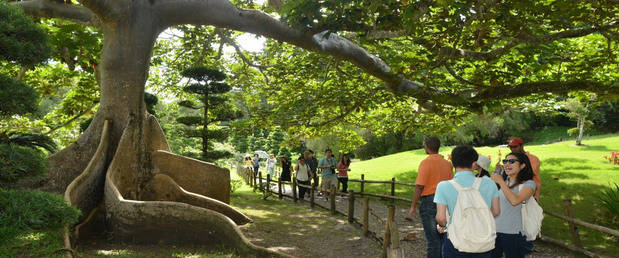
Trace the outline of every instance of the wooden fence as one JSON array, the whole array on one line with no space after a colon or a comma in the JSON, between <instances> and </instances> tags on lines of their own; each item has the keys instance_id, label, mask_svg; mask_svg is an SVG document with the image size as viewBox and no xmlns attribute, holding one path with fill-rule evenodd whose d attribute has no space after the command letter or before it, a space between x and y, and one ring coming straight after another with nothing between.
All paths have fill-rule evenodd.
<instances>
[{"instance_id":1,"label":"wooden fence","mask_svg":"<svg viewBox=\"0 0 619 258\"><path fill-rule=\"evenodd\" d=\"M334 214L340 214L348 217L348 222L359 224L362 228L364 235L373 237L382 243L383 247L383 256L388 257L403 257L399 241L397 226L394 220L395 210L394 201L403 201L410 204L412 199L401 197L395 195L395 185L401 185L415 187L414 183L398 182L393 178L389 181L365 180L364 174L361 174L361 179L349 179L348 182L355 182L360 183L360 188L359 193L349 189L348 196L348 214L342 213L336 210L335 201L336 194L343 194L333 187L330 193L330 207L325 207L315 202L314 197L315 188L311 185L298 185L295 177L291 174L292 182L281 182L278 177L277 186L277 192L272 192L269 186L273 183L269 176L263 179L261 171L256 177L250 170L244 170L240 167L237 167L237 173L244 178L246 182L256 190L260 190L263 194L263 198L267 198L270 193L277 193L280 200L284 197L292 198L294 202L298 202L297 190L297 186L304 187L310 189L310 207L318 206L329 210ZM558 214L550 211L544 210L545 214L567 222L573 245L561 240L554 239L548 236L540 235L539 239L543 241L563 247L573 251L578 252L590 257L600 257L599 255L584 248L582 245L577 225L614 236L619 238L619 231L602 226L582 221L573 217L571 200L564 200L564 204L566 215ZM369 218L370 212L368 196L391 200L391 203L387 205L389 212L387 217L383 220L378 216L374 215L377 221L385 226L385 233L382 237L373 235L369 230ZM390 194L378 194L365 192L365 188L366 184L390 184ZM354 203L357 197L362 198L363 208L363 212L362 221L357 221L354 217ZM292 189L292 196L282 195L282 186L283 184L291 185Z\"/></svg>"}]
</instances>

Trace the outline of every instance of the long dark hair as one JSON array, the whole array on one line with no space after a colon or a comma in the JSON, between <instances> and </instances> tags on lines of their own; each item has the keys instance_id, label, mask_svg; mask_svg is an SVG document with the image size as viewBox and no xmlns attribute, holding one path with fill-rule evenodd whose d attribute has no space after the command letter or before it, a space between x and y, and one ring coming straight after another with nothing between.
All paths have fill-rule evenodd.
<instances>
[{"instance_id":1,"label":"long dark hair","mask_svg":"<svg viewBox=\"0 0 619 258\"><path fill-rule=\"evenodd\" d=\"M346 166L349 166L351 162L350 157L349 159L348 155L342 155L341 159L340 160L341 163Z\"/></svg>"},{"instance_id":2,"label":"long dark hair","mask_svg":"<svg viewBox=\"0 0 619 258\"><path fill-rule=\"evenodd\" d=\"M519 172L516 179L516 183L514 185L510 186L510 189L529 180L533 179L533 173L531 164L529 159L527 155L523 153L517 152L512 152L505 156L506 157L510 155L516 156L522 165L523 162L526 166Z\"/></svg>"},{"instance_id":3,"label":"long dark hair","mask_svg":"<svg viewBox=\"0 0 619 258\"><path fill-rule=\"evenodd\" d=\"M490 177L490 173L486 170L483 168L481 168L481 172L477 174L477 177L481 177L486 176Z\"/></svg>"}]
</instances>

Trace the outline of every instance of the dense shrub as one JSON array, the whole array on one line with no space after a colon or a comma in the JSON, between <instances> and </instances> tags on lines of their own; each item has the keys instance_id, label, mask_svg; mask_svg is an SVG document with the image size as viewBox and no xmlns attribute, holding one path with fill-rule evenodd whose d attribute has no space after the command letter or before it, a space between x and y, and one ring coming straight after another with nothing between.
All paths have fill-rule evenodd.
<instances>
[{"instance_id":1,"label":"dense shrub","mask_svg":"<svg viewBox=\"0 0 619 258\"><path fill-rule=\"evenodd\" d=\"M18 179L26 177L43 176L46 172L47 165L43 153L35 149L24 147L14 144L0 144L0 187L17 181Z\"/></svg>"},{"instance_id":2,"label":"dense shrub","mask_svg":"<svg viewBox=\"0 0 619 258\"><path fill-rule=\"evenodd\" d=\"M0 190L0 237L0 245L10 242L18 235L31 231L52 230L62 228L64 225L76 223L80 213L78 209L68 206L64 200L59 196L54 194L44 192L28 190Z\"/></svg>"},{"instance_id":3,"label":"dense shrub","mask_svg":"<svg viewBox=\"0 0 619 258\"><path fill-rule=\"evenodd\" d=\"M605 190L599 195L599 199L602 204L603 207L606 208L612 217L619 217L619 185L616 183L614 183L614 187Z\"/></svg>"}]
</instances>

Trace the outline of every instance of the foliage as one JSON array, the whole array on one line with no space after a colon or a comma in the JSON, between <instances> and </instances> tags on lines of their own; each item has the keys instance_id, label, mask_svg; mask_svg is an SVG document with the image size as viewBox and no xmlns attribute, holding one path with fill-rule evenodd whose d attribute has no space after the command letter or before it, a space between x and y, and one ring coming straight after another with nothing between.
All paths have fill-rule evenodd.
<instances>
[{"instance_id":1,"label":"foliage","mask_svg":"<svg viewBox=\"0 0 619 258\"><path fill-rule=\"evenodd\" d=\"M35 112L37 108L36 102L38 98L38 94L34 89L23 83L0 73L0 101L3 105L0 105L0 116L7 116L13 114L23 114Z\"/></svg>"},{"instance_id":2,"label":"foliage","mask_svg":"<svg viewBox=\"0 0 619 258\"><path fill-rule=\"evenodd\" d=\"M233 193L238 189L244 184L243 179L231 179L230 184L230 192Z\"/></svg>"},{"instance_id":3,"label":"foliage","mask_svg":"<svg viewBox=\"0 0 619 258\"><path fill-rule=\"evenodd\" d=\"M39 147L44 149L52 153L57 150L57 146L55 142L49 137L45 135L39 134L20 134L10 133L4 138L0 131L0 144L13 144L31 148L35 148Z\"/></svg>"},{"instance_id":4,"label":"foliage","mask_svg":"<svg viewBox=\"0 0 619 258\"><path fill-rule=\"evenodd\" d=\"M35 177L44 175L47 171L47 164L44 155L35 149L24 147L14 144L0 144L0 168L0 187L16 182L18 179L26 177Z\"/></svg>"},{"instance_id":5,"label":"foliage","mask_svg":"<svg viewBox=\"0 0 619 258\"><path fill-rule=\"evenodd\" d=\"M156 95L146 92L145 91L144 98L144 99L147 111L151 114L155 116L157 116L156 111L155 112L154 107L158 102L158 98Z\"/></svg>"},{"instance_id":6,"label":"foliage","mask_svg":"<svg viewBox=\"0 0 619 258\"><path fill-rule=\"evenodd\" d=\"M619 185L615 182L613 182L614 186L609 188L602 191L598 197L599 200L602 204L605 209L614 217L619 217Z\"/></svg>"},{"instance_id":7,"label":"foliage","mask_svg":"<svg viewBox=\"0 0 619 258\"><path fill-rule=\"evenodd\" d=\"M231 90L231 86L223 82L226 77L224 73L218 70L212 69L202 66L195 66L187 69L181 72L182 75L191 79L195 82L183 88L185 92L197 94L199 95L198 99L202 105L203 116L186 116L176 118L178 122L195 128L185 130L186 137L194 137L201 138L202 142L201 154L198 155L200 159L210 161L233 156L228 151L218 150L214 149L214 142L222 142L227 139L229 132L217 124L223 121L228 121L237 117L236 113L231 111L233 108L228 101L228 97L223 94ZM183 102L183 106L188 106L187 102Z\"/></svg>"},{"instance_id":8,"label":"foliage","mask_svg":"<svg viewBox=\"0 0 619 258\"><path fill-rule=\"evenodd\" d=\"M26 232L33 231L38 231L59 229L66 225L76 223L80 214L79 210L73 207L68 206L61 196L45 192L28 190L0 190L0 233L3 237L0 240L0 245L4 245L13 241L15 237Z\"/></svg>"},{"instance_id":9,"label":"foliage","mask_svg":"<svg viewBox=\"0 0 619 258\"><path fill-rule=\"evenodd\" d=\"M0 60L4 60L21 64L26 66L33 65L44 62L50 55L51 50L48 41L48 37L44 29L38 26L28 17L24 13L21 8L15 7L3 1L0 5Z\"/></svg>"}]
</instances>

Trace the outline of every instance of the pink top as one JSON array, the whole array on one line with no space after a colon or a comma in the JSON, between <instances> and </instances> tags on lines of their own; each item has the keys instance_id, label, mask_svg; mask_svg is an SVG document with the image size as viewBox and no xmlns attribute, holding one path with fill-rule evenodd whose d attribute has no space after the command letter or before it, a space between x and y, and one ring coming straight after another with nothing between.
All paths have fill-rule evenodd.
<instances>
[{"instance_id":1,"label":"pink top","mask_svg":"<svg viewBox=\"0 0 619 258\"><path fill-rule=\"evenodd\" d=\"M341 161L339 162L338 163L338 168L337 166L338 173L338 177L345 177L349 176L347 174L348 170L348 166L344 165Z\"/></svg>"}]
</instances>

